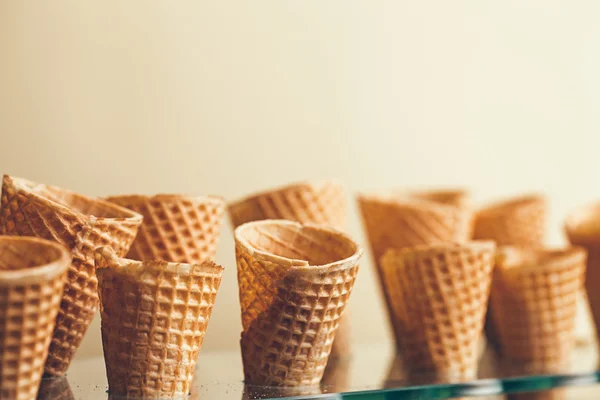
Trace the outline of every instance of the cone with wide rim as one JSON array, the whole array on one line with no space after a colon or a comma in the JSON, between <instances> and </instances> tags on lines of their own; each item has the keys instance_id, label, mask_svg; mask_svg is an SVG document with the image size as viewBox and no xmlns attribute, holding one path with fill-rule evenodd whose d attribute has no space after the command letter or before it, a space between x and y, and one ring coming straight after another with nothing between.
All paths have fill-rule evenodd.
<instances>
[{"instance_id":1,"label":"cone with wide rim","mask_svg":"<svg viewBox=\"0 0 600 400\"><path fill-rule=\"evenodd\" d=\"M149 260L161 260L170 262L189 263L200 263L206 260L214 260L216 253L225 207L224 199L214 196L204 196L196 197L173 194L159 194L154 196L138 195L132 195L112 196L105 199L143 215L144 219L137 236L126 258L144 261Z\"/></svg>"},{"instance_id":2,"label":"cone with wide rim","mask_svg":"<svg viewBox=\"0 0 600 400\"><path fill-rule=\"evenodd\" d=\"M396 293L390 292L384 283L380 260L384 253L391 248L399 249L413 246L447 242L459 242L469 240L472 232L473 214L467 192L463 190L441 190L437 191L409 192L396 192L366 195L360 194L357 198L364 225L370 245L381 288L388 306L388 315L397 341L401 339L402 333L392 312L392 303L397 301Z\"/></svg>"},{"instance_id":3,"label":"cone with wide rim","mask_svg":"<svg viewBox=\"0 0 600 400\"><path fill-rule=\"evenodd\" d=\"M98 249L95 257L101 303L101 320L102 340L110 394L114 396L165 398L186 397L190 392L196 364L222 277L223 268L208 260L198 264L180 264L161 261L138 261L118 258L111 252L105 249Z\"/></svg>"},{"instance_id":4,"label":"cone with wide rim","mask_svg":"<svg viewBox=\"0 0 600 400\"><path fill-rule=\"evenodd\" d=\"M71 261L70 253L64 247L52 242L36 238L26 238L11 236L0 236L0 339L0 399L29 400L36 398L43 372L51 337L63 292L67 269Z\"/></svg>"},{"instance_id":5,"label":"cone with wide rim","mask_svg":"<svg viewBox=\"0 0 600 400\"><path fill-rule=\"evenodd\" d=\"M578 295L584 283L586 250L577 247L558 250L537 249L512 247L503 247L498 251L495 272L492 286L491 307L492 319L500 347L501 364L505 375L516 376L539 374L568 373L571 351L574 345L577 304ZM549 392L539 393L540 398L561 398L565 394L559 390Z\"/></svg>"},{"instance_id":6,"label":"cone with wide rim","mask_svg":"<svg viewBox=\"0 0 600 400\"><path fill-rule=\"evenodd\" d=\"M571 244L585 248L587 251L587 264L585 282L586 292L592 315L596 328L596 335L600 338L600 290L597 289L600 287L600 203L596 203L578 208L571 213L567 218L565 224L565 230L568 238Z\"/></svg>"},{"instance_id":7,"label":"cone with wide rim","mask_svg":"<svg viewBox=\"0 0 600 400\"><path fill-rule=\"evenodd\" d=\"M44 371L51 375L64 375L82 339L98 308L97 282L93 262L93 253L96 248L109 245L119 256L126 254L137 233L138 228L142 221L142 216L132 211L102 200L88 197L59 188L4 175L0 216L0 233L10 235L35 236L60 243L71 250L72 262L68 270L63 296Z\"/></svg>"},{"instance_id":8,"label":"cone with wide rim","mask_svg":"<svg viewBox=\"0 0 600 400\"><path fill-rule=\"evenodd\" d=\"M425 245L409 248L388 250L381 259L383 281L390 293L394 293L393 299L399 299L391 304L391 310L402 337L400 347L410 379L414 382L448 382L472 379L476 377L479 341L481 337L488 301L494 261L495 244L490 241L474 241L472 242Z\"/></svg>"},{"instance_id":9,"label":"cone with wide rim","mask_svg":"<svg viewBox=\"0 0 600 400\"><path fill-rule=\"evenodd\" d=\"M351 293L355 281L362 250L353 240L340 231L320 225L303 224L282 220L266 220L243 224L235 230L236 252L243 331L240 343L246 384L273 386L317 386L323 375L340 320Z\"/></svg>"},{"instance_id":10,"label":"cone with wide rim","mask_svg":"<svg viewBox=\"0 0 600 400\"><path fill-rule=\"evenodd\" d=\"M234 229L243 223L269 219L283 219L305 223L324 224L344 231L347 225L346 198L343 185L331 180L319 182L301 182L251 195L228 205L228 211ZM347 308L338 328L330 356L338 358L351 354L351 328L349 308Z\"/></svg>"},{"instance_id":11,"label":"cone with wide rim","mask_svg":"<svg viewBox=\"0 0 600 400\"><path fill-rule=\"evenodd\" d=\"M494 240L498 246L511 245L523 247L543 247L548 209L546 198L542 195L532 194L509 199L492 204L478 211L476 215L474 235L474 239L481 239Z\"/></svg>"}]
</instances>

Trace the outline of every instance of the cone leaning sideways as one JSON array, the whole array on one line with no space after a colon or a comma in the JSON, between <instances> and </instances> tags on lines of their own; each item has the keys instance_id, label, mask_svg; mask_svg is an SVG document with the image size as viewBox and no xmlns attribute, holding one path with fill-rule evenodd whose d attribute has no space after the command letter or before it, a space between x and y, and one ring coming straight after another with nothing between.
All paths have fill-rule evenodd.
<instances>
[{"instance_id":1,"label":"cone leaning sideways","mask_svg":"<svg viewBox=\"0 0 600 400\"><path fill-rule=\"evenodd\" d=\"M166 398L183 398L189 395L197 361L222 277L223 268L207 260L199 264L180 264L161 261L138 261L119 258L107 249L99 249L95 256L101 303L101 323L102 339L110 396Z\"/></svg>"},{"instance_id":2,"label":"cone leaning sideways","mask_svg":"<svg viewBox=\"0 0 600 400\"><path fill-rule=\"evenodd\" d=\"M482 335L483 325L487 307L494 263L495 245L492 241L474 241L461 243L448 243L417 246L410 248L388 250L381 259L383 281L389 293L393 293L391 308L392 314L401 335L400 348L408 375L413 382L448 382L469 380L476 377L479 341Z\"/></svg>"},{"instance_id":3,"label":"cone leaning sideways","mask_svg":"<svg viewBox=\"0 0 600 400\"><path fill-rule=\"evenodd\" d=\"M71 250L72 262L68 270L64 291L45 367L45 373L59 376L65 373L82 339L98 308L97 281L93 260L93 251L102 246L109 246L119 255L126 254L137 233L138 228L142 222L142 216L129 210L102 200L88 197L59 188L5 175L3 179L1 208L0 213L0 233L7 235L34 236L58 242Z\"/></svg>"},{"instance_id":4,"label":"cone leaning sideways","mask_svg":"<svg viewBox=\"0 0 600 400\"><path fill-rule=\"evenodd\" d=\"M402 339L402 332L392 311L393 304L398 299L395 292L389 292L387 287L384 283L384 277L380 261L384 253L389 249L398 249L420 245L448 242L460 242L469 240L472 232L473 215L467 192L460 190L439 191L404 193L403 192L367 195L359 195L357 199L363 222L371 248L381 288L388 306L388 314L397 343Z\"/></svg>"},{"instance_id":5,"label":"cone leaning sideways","mask_svg":"<svg viewBox=\"0 0 600 400\"><path fill-rule=\"evenodd\" d=\"M320 182L301 182L251 195L228 205L228 211L234 229L244 223L268 219L282 219L305 223L321 224L342 230L346 230L347 220L347 210L344 186L332 180ZM337 358L346 356L351 353L351 327L348 309L346 309L345 316L341 319L331 353L331 357Z\"/></svg>"},{"instance_id":6,"label":"cone leaning sideways","mask_svg":"<svg viewBox=\"0 0 600 400\"><path fill-rule=\"evenodd\" d=\"M36 398L41 380L50 342L61 300L68 267L71 261L71 256L68 250L56 243L36 238L24 238L13 236L0 236L0 339L0 364L0 399L29 400Z\"/></svg>"},{"instance_id":7,"label":"cone leaning sideways","mask_svg":"<svg viewBox=\"0 0 600 400\"><path fill-rule=\"evenodd\" d=\"M492 319L499 344L503 373L508 376L519 376L536 374L569 373L571 351L574 345L577 304L578 294L583 286L586 266L586 251L582 248L569 248L562 250L525 249L514 247L503 247L498 252L494 277L492 286L491 307ZM536 398L551 399L565 398L564 390L557 389L541 394ZM524 397L512 396L516 399Z\"/></svg>"},{"instance_id":8,"label":"cone leaning sideways","mask_svg":"<svg viewBox=\"0 0 600 400\"><path fill-rule=\"evenodd\" d=\"M215 196L203 196L195 197L183 195L165 194L153 195L155 196L134 195L110 196L106 200L132 210L142 215L144 219L138 234L126 258L143 261L150 260L159 260L182 263L200 263L205 260L214 260L216 253L225 206L224 200Z\"/></svg>"},{"instance_id":9,"label":"cone leaning sideways","mask_svg":"<svg viewBox=\"0 0 600 400\"><path fill-rule=\"evenodd\" d=\"M582 207L572 212L567 218L565 224L565 230L570 243L573 245L580 246L587 250L587 264L585 280L585 287L591 311L596 328L596 335L600 338L600 292L598 289L600 286L600 203Z\"/></svg>"},{"instance_id":10,"label":"cone leaning sideways","mask_svg":"<svg viewBox=\"0 0 600 400\"><path fill-rule=\"evenodd\" d=\"M243 330L241 338L241 349L246 384L254 385L307 387L318 385L322 378L340 320L351 293L358 270L358 263L363 251L353 240L340 231L320 225L303 224L284 220L264 220L244 224L235 229L237 268Z\"/></svg>"}]
</instances>

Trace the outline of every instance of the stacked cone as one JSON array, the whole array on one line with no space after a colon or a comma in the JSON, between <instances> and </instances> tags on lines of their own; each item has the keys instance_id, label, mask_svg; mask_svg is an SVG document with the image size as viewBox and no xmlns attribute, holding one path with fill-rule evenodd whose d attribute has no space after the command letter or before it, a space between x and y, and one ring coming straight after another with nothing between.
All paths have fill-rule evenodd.
<instances>
[{"instance_id":1,"label":"stacked cone","mask_svg":"<svg viewBox=\"0 0 600 400\"><path fill-rule=\"evenodd\" d=\"M380 283L388 308L388 315L398 344L402 337L401 327L397 325L398 320L393 315L392 308L398 297L396 289L385 284L385 279L380 262L382 256L389 249L401 249L415 246L447 242L460 242L469 240L472 232L473 215L466 191L439 191L408 193L400 193L381 195L359 195L358 201L365 229L367 233L379 278Z\"/></svg>"},{"instance_id":2,"label":"stacked cone","mask_svg":"<svg viewBox=\"0 0 600 400\"><path fill-rule=\"evenodd\" d=\"M142 215L144 220L137 236L127 256L128 258L142 261L157 260L184 263L200 263L205 260L214 260L220 235L221 224L225 209L225 203L221 198L209 196L205 197L193 197L181 195L170 195L162 194L153 196L135 195L129 195L108 197L106 200L132 210Z\"/></svg>"},{"instance_id":3,"label":"stacked cone","mask_svg":"<svg viewBox=\"0 0 600 400\"><path fill-rule=\"evenodd\" d=\"M340 320L351 293L355 281L362 249L346 235L332 228L281 220L267 220L243 224L235 230L237 267L243 330L241 344L245 381L249 385L310 387L318 385L322 378Z\"/></svg>"},{"instance_id":4,"label":"stacked cone","mask_svg":"<svg viewBox=\"0 0 600 400\"><path fill-rule=\"evenodd\" d=\"M58 312L68 267L71 261L70 253L58 244L35 238L24 238L4 236L0 238L0 399L27 400L36 399L43 372L52 333L55 326L55 319Z\"/></svg>"},{"instance_id":5,"label":"stacked cone","mask_svg":"<svg viewBox=\"0 0 600 400\"><path fill-rule=\"evenodd\" d=\"M252 195L236 202L229 204L228 209L234 229L244 223L268 219L283 219L305 223L321 224L345 231L347 222L345 193L342 185L332 181L326 181L318 183L298 183ZM351 323L347 309L344 316L340 321L334 344L330 356L337 358L351 354Z\"/></svg>"},{"instance_id":6,"label":"stacked cone","mask_svg":"<svg viewBox=\"0 0 600 400\"><path fill-rule=\"evenodd\" d=\"M494 262L495 244L490 241L476 241L459 244L449 243L388 250L381 259L383 281L388 291L395 294L390 305L393 317L401 335L400 348L407 374L413 383L452 382L476 378L479 341L481 337L487 307Z\"/></svg>"},{"instance_id":7,"label":"stacked cone","mask_svg":"<svg viewBox=\"0 0 600 400\"><path fill-rule=\"evenodd\" d=\"M476 216L474 239L485 239L494 240L498 246L511 245L526 247L543 247L547 217L547 201L542 195L528 195L493 204L479 211Z\"/></svg>"},{"instance_id":8,"label":"stacked cone","mask_svg":"<svg viewBox=\"0 0 600 400\"><path fill-rule=\"evenodd\" d=\"M45 368L46 373L59 376L65 373L82 339L98 308L97 280L93 263L93 251L99 247L108 245L119 255L126 254L137 233L138 228L142 221L142 216L131 211L108 202L91 198L58 188L4 175L3 182L0 215L0 232L6 235L35 236L57 242L71 250L72 259L64 289L64 293L51 342Z\"/></svg>"},{"instance_id":9,"label":"stacked cone","mask_svg":"<svg viewBox=\"0 0 600 400\"><path fill-rule=\"evenodd\" d=\"M585 282L585 286L593 319L596 327L596 334L600 337L600 290L597 289L600 287L600 204L595 204L577 209L568 216L565 225L565 229L569 240L571 244L585 248L588 254Z\"/></svg>"},{"instance_id":10,"label":"stacked cone","mask_svg":"<svg viewBox=\"0 0 600 400\"><path fill-rule=\"evenodd\" d=\"M115 396L164 398L187 397L190 392L196 364L222 277L223 268L208 260L200 264L179 264L160 261L137 261L118 258L106 249L98 249L95 258L101 303L101 322L102 340L110 395Z\"/></svg>"},{"instance_id":11,"label":"stacked cone","mask_svg":"<svg viewBox=\"0 0 600 400\"><path fill-rule=\"evenodd\" d=\"M541 250L506 247L500 250L497 257L496 268L492 288L492 319L501 350L504 373L511 376L568 372L571 351L573 346L578 294L584 283L586 252L581 248L571 248L563 250ZM558 398L565 393L559 390L539 393L540 398Z\"/></svg>"}]
</instances>

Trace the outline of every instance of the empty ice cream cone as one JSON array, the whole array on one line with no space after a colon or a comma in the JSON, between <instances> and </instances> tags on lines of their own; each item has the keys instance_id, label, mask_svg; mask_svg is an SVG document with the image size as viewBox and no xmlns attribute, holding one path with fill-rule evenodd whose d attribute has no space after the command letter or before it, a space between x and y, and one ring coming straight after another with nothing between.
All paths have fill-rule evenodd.
<instances>
[{"instance_id":1,"label":"empty ice cream cone","mask_svg":"<svg viewBox=\"0 0 600 400\"><path fill-rule=\"evenodd\" d=\"M95 258L101 303L101 322L102 340L110 395L115 396L173 398L189 396L196 364L221 280L223 268L210 261L205 261L201 264L179 264L160 261L137 261L118 258L106 249L98 249Z\"/></svg>"},{"instance_id":2,"label":"empty ice cream cone","mask_svg":"<svg viewBox=\"0 0 600 400\"><path fill-rule=\"evenodd\" d=\"M302 223L310 223L327 225L345 231L347 222L345 193L342 185L333 181L325 181L316 183L302 182L254 194L236 202L229 204L228 211L234 228L244 223L267 219L283 219L295 221ZM335 341L331 351L331 357L343 357L351 354L351 326L349 312L347 308L338 328Z\"/></svg>"},{"instance_id":3,"label":"empty ice cream cone","mask_svg":"<svg viewBox=\"0 0 600 400\"><path fill-rule=\"evenodd\" d=\"M447 242L459 242L469 240L472 233L473 213L470 207L467 192L460 190L446 190L440 191L405 193L401 192L381 195L358 195L358 202L363 222L371 248L381 287L388 306L388 313L396 339L401 337L400 327L396 325L397 319L391 314L392 302L398 300L390 298L396 293L388 293L387 288L384 284L380 260L385 251L391 248L397 249L419 245Z\"/></svg>"},{"instance_id":4,"label":"empty ice cream cone","mask_svg":"<svg viewBox=\"0 0 600 400\"><path fill-rule=\"evenodd\" d=\"M51 337L63 292L67 269L71 261L71 257L67 249L56 243L36 238L24 238L12 236L0 236L0 395L0 399L25 400L35 399L37 394L43 372Z\"/></svg>"},{"instance_id":5,"label":"empty ice cream cone","mask_svg":"<svg viewBox=\"0 0 600 400\"><path fill-rule=\"evenodd\" d=\"M484 319L487 307L494 260L495 244L489 240L472 242L425 245L409 248L388 250L381 259L383 281L392 300L391 309L393 317L401 335L400 348L409 377L413 383L424 383L461 381L475 378L478 360L478 347L482 332Z\"/></svg>"},{"instance_id":6,"label":"empty ice cream cone","mask_svg":"<svg viewBox=\"0 0 600 400\"><path fill-rule=\"evenodd\" d=\"M137 236L127 256L128 258L138 260L161 260L170 262L189 263L200 263L205 260L214 260L220 235L221 224L225 209L225 202L221 198L212 196L202 197L194 197L182 195L159 194L154 196L136 195L113 196L105 199L143 215L144 219Z\"/></svg>"},{"instance_id":7,"label":"empty ice cream cone","mask_svg":"<svg viewBox=\"0 0 600 400\"><path fill-rule=\"evenodd\" d=\"M477 212L475 224L474 238L494 240L498 246L511 245L526 247L543 247L547 217L547 202L545 197L541 195L527 195L495 203L484 208Z\"/></svg>"},{"instance_id":8,"label":"empty ice cream cone","mask_svg":"<svg viewBox=\"0 0 600 400\"><path fill-rule=\"evenodd\" d=\"M596 335L600 337L600 233L600 203L579 208L572 213L566 218L565 228L568 238L571 244L583 247L587 250L588 255L585 282L586 292L596 329Z\"/></svg>"},{"instance_id":9,"label":"empty ice cream cone","mask_svg":"<svg viewBox=\"0 0 600 400\"><path fill-rule=\"evenodd\" d=\"M137 233L138 228L142 221L142 216L120 206L98 199L91 198L59 188L4 175L3 182L0 215L0 232L7 235L34 236L54 241L62 244L71 250L73 260L68 271L62 300L45 367L45 372L51 375L64 375L82 339L98 308L97 282L93 262L93 251L100 246L109 246L119 255L126 254Z\"/></svg>"},{"instance_id":10,"label":"empty ice cream cone","mask_svg":"<svg viewBox=\"0 0 600 400\"><path fill-rule=\"evenodd\" d=\"M242 357L246 384L277 386L315 386L320 382L329 356L339 322L352 290L358 269L358 263L363 250L345 234L332 228L283 220L263 220L242 225L235 230L238 278L243 330L241 340Z\"/></svg>"}]
</instances>

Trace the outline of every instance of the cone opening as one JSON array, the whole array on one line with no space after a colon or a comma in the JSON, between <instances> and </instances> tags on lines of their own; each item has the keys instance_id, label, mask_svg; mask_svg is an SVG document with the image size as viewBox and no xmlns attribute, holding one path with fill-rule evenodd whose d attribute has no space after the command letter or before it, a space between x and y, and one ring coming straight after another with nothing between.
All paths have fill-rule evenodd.
<instances>
[{"instance_id":1,"label":"cone opening","mask_svg":"<svg viewBox=\"0 0 600 400\"><path fill-rule=\"evenodd\" d=\"M586 251L582 248L576 247L572 247L561 249L540 249L526 248L511 246L505 246L498 249L496 257L496 265L499 270L504 271L522 272L541 271L579 264L584 266L586 258Z\"/></svg>"},{"instance_id":2,"label":"cone opening","mask_svg":"<svg viewBox=\"0 0 600 400\"><path fill-rule=\"evenodd\" d=\"M242 198L229 203L228 206L230 209L234 209L239 206L249 202L253 202L263 197L272 195L276 193L294 192L301 191L308 191L313 190L317 192L329 187L339 189L337 190L343 191L343 185L340 183L332 179L312 182L304 181L292 183L287 185L264 190L260 192L253 193Z\"/></svg>"},{"instance_id":3,"label":"cone opening","mask_svg":"<svg viewBox=\"0 0 600 400\"><path fill-rule=\"evenodd\" d=\"M48 185L35 183L24 179L5 176L4 181L7 182L7 179L12 182L15 187L20 190L74 211L86 216L93 216L99 218L113 218L124 219L131 218L136 219L141 218L139 215L127 209L103 200L89 197L64 189Z\"/></svg>"},{"instance_id":4,"label":"cone opening","mask_svg":"<svg viewBox=\"0 0 600 400\"><path fill-rule=\"evenodd\" d=\"M539 194L529 194L526 195L498 201L491 204L483 208L478 212L478 216L494 216L508 212L517 212L521 209L525 208L529 206L539 204L543 205L546 201L544 196Z\"/></svg>"},{"instance_id":5,"label":"cone opening","mask_svg":"<svg viewBox=\"0 0 600 400\"><path fill-rule=\"evenodd\" d=\"M361 207L366 204L369 205L375 205L390 206L403 209L420 210L435 211L447 213L450 210L454 211L460 208L465 208L468 203L468 195L466 191L456 190L425 191L421 192L395 191L391 191L367 194L358 194L357 198Z\"/></svg>"},{"instance_id":6,"label":"cone opening","mask_svg":"<svg viewBox=\"0 0 600 400\"><path fill-rule=\"evenodd\" d=\"M565 228L570 241L575 244L583 244L596 245L600 244L600 202L582 207L569 214L565 223Z\"/></svg>"},{"instance_id":7,"label":"cone opening","mask_svg":"<svg viewBox=\"0 0 600 400\"><path fill-rule=\"evenodd\" d=\"M225 202L222 197L210 195L204 196L192 196L184 194L161 193L153 195L133 194L128 194L112 196L105 198L106 201L128 208L150 202L167 203L174 203L180 201L188 201L194 203L211 203L217 206L221 205L225 207Z\"/></svg>"},{"instance_id":8,"label":"cone opening","mask_svg":"<svg viewBox=\"0 0 600 400\"><path fill-rule=\"evenodd\" d=\"M40 280L49 279L64 271L70 263L70 253L67 249L56 243L45 240L32 237L22 237L2 236L0 239L0 284L20 280L40 278Z\"/></svg>"},{"instance_id":9,"label":"cone opening","mask_svg":"<svg viewBox=\"0 0 600 400\"><path fill-rule=\"evenodd\" d=\"M446 189L442 190L426 191L414 192L412 195L415 197L431 201L438 203L445 204L462 207L467 205L468 201L469 194L466 190L456 189Z\"/></svg>"},{"instance_id":10,"label":"cone opening","mask_svg":"<svg viewBox=\"0 0 600 400\"><path fill-rule=\"evenodd\" d=\"M303 225L296 222L280 220L264 220L243 224L235 230L236 241L244 246L251 252L276 259L281 262L291 264L295 266L323 267L338 263L345 264L358 257L362 254L362 249L351 239L341 232L328 227L309 224Z\"/></svg>"},{"instance_id":11,"label":"cone opening","mask_svg":"<svg viewBox=\"0 0 600 400\"><path fill-rule=\"evenodd\" d=\"M381 262L386 259L392 260L399 257L434 257L445 253L461 251L465 250L481 252L487 251L491 252L495 251L496 247L495 242L488 240L473 240L475 241L461 242L443 242L431 244L417 245L418 246L399 248L391 248L387 250L381 258Z\"/></svg>"}]
</instances>

